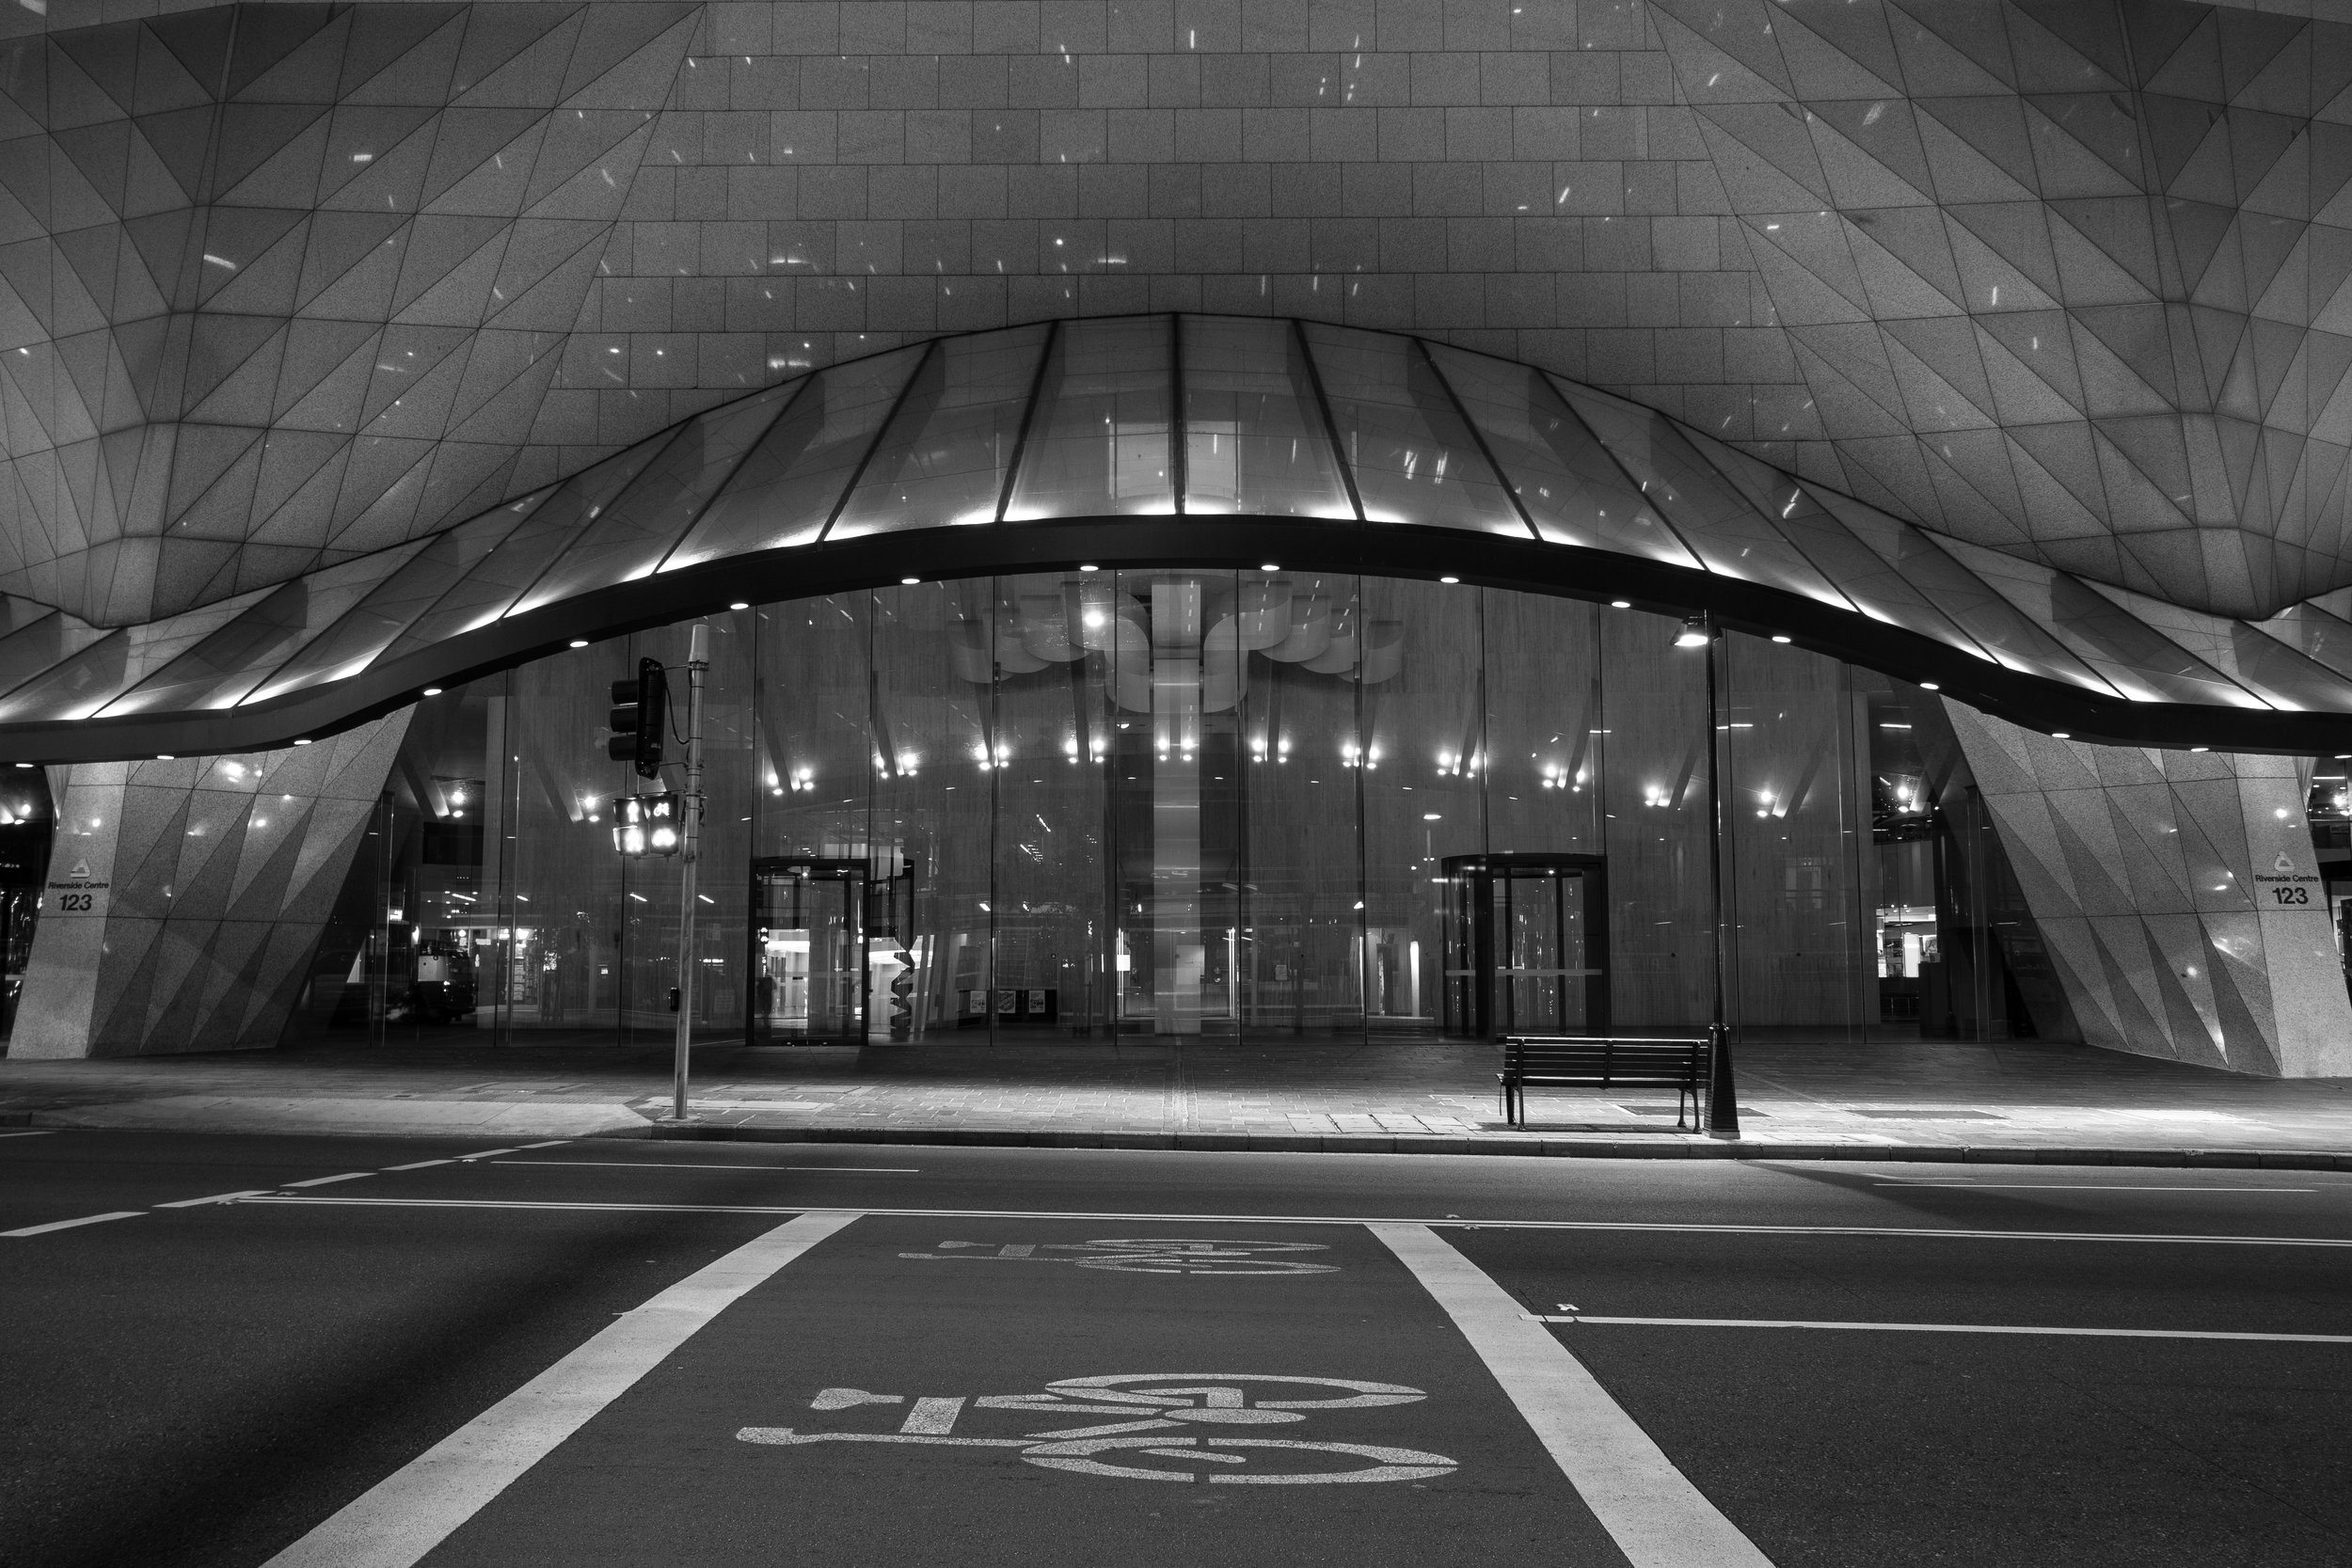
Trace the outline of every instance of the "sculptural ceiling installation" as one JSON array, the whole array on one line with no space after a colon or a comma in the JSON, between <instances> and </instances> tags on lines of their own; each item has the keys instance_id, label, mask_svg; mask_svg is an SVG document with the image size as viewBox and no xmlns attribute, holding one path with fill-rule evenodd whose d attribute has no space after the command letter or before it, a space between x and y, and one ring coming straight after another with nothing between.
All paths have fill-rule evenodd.
<instances>
[{"instance_id":1,"label":"sculptural ceiling installation","mask_svg":"<svg viewBox=\"0 0 2352 1568\"><path fill-rule=\"evenodd\" d=\"M2280 712L2337 708L2352 367L2352 27L2268 7L2070 0L1656 0L1608 7L1325 6L1191 24L1108 5L995 10L670 4L260 4L104 22L60 0L47 17L11 9L0 87L0 591L8 594L0 710L28 753L59 760L198 746L201 713L220 744L268 744L396 706L425 683L729 600L728 575L819 587L895 577L850 502L787 547L778 534L724 567L680 526L680 554L604 556L584 525L632 481L631 515L699 442L755 441L763 414L810 396L913 363L869 351L1029 319L1246 310L1413 332L1432 346L1360 351L1435 370L1508 504L1519 540L1598 552L1522 559L1508 531L1365 507L1348 537L1303 511L1224 513L1287 522L1170 535L1166 518L1201 518L1210 492L1182 476L1120 530L900 543L924 575L1090 559L1254 562L1263 548L1339 565L1517 581L1720 613L2073 734L2310 752L2334 743ZM1685 484L1786 532L1827 517L1839 539L1715 552L1659 490L1662 553L1595 522L1548 523L1472 390L1470 348L1537 369L1623 484ZM1835 557L1899 522L1984 593L1897 613ZM543 549L528 578L374 636L388 599L509 523L494 572ZM1347 510L1374 487L1353 451L1338 459ZM679 427L676 420L748 392L765 400Z\"/></svg>"}]
</instances>

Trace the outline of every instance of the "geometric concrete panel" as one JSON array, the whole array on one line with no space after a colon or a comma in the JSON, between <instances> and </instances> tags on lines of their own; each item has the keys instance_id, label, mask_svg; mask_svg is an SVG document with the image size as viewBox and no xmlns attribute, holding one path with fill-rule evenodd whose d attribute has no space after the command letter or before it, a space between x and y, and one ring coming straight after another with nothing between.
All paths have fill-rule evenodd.
<instances>
[{"instance_id":1,"label":"geometric concrete panel","mask_svg":"<svg viewBox=\"0 0 2352 1568\"><path fill-rule=\"evenodd\" d=\"M405 709L313 745L269 752L67 767L51 770L58 809L51 879L98 889L88 911L66 908L53 890L38 925L8 1054L16 1057L55 1058L275 1047L335 897L374 810L413 710Z\"/></svg>"},{"instance_id":2,"label":"geometric concrete panel","mask_svg":"<svg viewBox=\"0 0 2352 1568\"><path fill-rule=\"evenodd\" d=\"M2312 765L2299 758L2094 746L2035 734L1947 700L1945 704L2089 1044L2260 1075L2302 1077L2352 1075L2352 1010L2304 812Z\"/></svg>"}]
</instances>

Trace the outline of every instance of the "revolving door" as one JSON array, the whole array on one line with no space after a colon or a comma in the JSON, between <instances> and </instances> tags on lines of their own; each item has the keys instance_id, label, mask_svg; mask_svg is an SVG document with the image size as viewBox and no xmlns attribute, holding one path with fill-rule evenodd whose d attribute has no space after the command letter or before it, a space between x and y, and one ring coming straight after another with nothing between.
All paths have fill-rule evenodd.
<instances>
[{"instance_id":1,"label":"revolving door","mask_svg":"<svg viewBox=\"0 0 2352 1568\"><path fill-rule=\"evenodd\" d=\"M754 1045L852 1044L910 1037L914 957L905 949L913 919L914 869L911 862L880 879L865 858L803 857L756 858L752 866L747 1042Z\"/></svg>"},{"instance_id":2,"label":"revolving door","mask_svg":"<svg viewBox=\"0 0 2352 1568\"><path fill-rule=\"evenodd\" d=\"M1606 1034L1609 1028L1605 867L1600 857L1529 852L1449 857L1442 862L1444 879L1443 1028L1450 1035L1489 1039L1504 1034Z\"/></svg>"}]
</instances>

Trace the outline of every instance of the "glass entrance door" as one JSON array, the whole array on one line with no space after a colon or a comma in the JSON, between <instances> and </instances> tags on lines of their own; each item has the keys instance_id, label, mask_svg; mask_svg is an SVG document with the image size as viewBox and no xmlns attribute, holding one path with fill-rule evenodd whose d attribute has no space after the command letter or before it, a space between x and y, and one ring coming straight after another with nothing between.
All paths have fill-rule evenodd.
<instances>
[{"instance_id":1,"label":"glass entrance door","mask_svg":"<svg viewBox=\"0 0 2352 1568\"><path fill-rule=\"evenodd\" d=\"M1507 1034L1601 1034L1609 1029L1603 862L1597 857L1530 853L1452 857L1443 862L1447 905L1443 997L1447 1033L1483 1038Z\"/></svg>"},{"instance_id":2,"label":"glass entrance door","mask_svg":"<svg viewBox=\"0 0 2352 1568\"><path fill-rule=\"evenodd\" d=\"M750 1033L753 1044L863 1043L866 1037L867 868L862 860L759 860L754 865Z\"/></svg>"}]
</instances>

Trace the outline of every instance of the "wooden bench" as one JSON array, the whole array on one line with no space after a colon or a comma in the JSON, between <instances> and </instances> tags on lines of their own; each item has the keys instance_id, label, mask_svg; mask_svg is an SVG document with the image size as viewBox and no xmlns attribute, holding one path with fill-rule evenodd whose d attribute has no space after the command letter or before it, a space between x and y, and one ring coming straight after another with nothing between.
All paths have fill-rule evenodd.
<instances>
[{"instance_id":1,"label":"wooden bench","mask_svg":"<svg viewBox=\"0 0 2352 1568\"><path fill-rule=\"evenodd\" d=\"M1518 1127L1523 1119L1525 1089L1532 1086L1672 1087L1677 1092L1677 1131L1685 1128L1683 1099L1690 1098L1690 1125L1696 1126L1700 1085L1708 1067L1708 1038L1529 1036L1502 1036L1502 1069L1499 1074L1507 1125Z\"/></svg>"}]
</instances>

